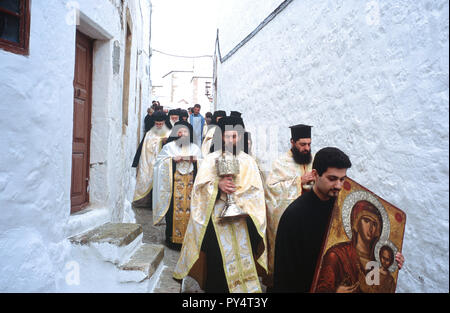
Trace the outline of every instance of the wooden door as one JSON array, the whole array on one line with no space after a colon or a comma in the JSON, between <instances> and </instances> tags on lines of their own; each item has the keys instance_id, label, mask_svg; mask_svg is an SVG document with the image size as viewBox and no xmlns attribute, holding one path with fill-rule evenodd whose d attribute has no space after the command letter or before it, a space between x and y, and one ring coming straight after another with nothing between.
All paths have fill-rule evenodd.
<instances>
[{"instance_id":1,"label":"wooden door","mask_svg":"<svg viewBox=\"0 0 450 313\"><path fill-rule=\"evenodd\" d=\"M88 191L89 181L89 162L91 119L91 97L92 75L92 63L93 43L90 38L77 31L76 38L75 68L74 83L74 103L73 126L73 140L71 190L71 213L77 212L83 209L89 202L89 195Z\"/></svg>"}]
</instances>

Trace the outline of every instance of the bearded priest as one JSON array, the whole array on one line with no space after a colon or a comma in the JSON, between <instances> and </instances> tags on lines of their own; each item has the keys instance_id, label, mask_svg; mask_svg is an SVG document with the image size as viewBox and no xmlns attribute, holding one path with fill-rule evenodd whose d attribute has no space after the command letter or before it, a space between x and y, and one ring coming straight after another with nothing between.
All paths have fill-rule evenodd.
<instances>
[{"instance_id":1,"label":"bearded priest","mask_svg":"<svg viewBox=\"0 0 450 313\"><path fill-rule=\"evenodd\" d=\"M310 190L313 182L312 165L313 156L311 152L311 130L312 126L301 124L291 127L291 149L279 158L273 162L271 170L266 179L265 191L267 210L267 219L268 225L267 229L268 243L268 275L264 280L269 292L273 284L274 259L275 245L275 238L279 221L283 213L290 203L296 199L303 193Z\"/></svg>"},{"instance_id":2,"label":"bearded priest","mask_svg":"<svg viewBox=\"0 0 450 313\"><path fill-rule=\"evenodd\" d=\"M185 121L179 121L175 123L169 138L158 155L154 168L153 209L153 224L156 225L160 223L165 216L166 226L166 245L171 248L176 250L180 250L184 237L190 214L191 193L201 155L201 151L199 147L193 143L193 128L191 124Z\"/></svg>"},{"instance_id":3,"label":"bearded priest","mask_svg":"<svg viewBox=\"0 0 450 313\"><path fill-rule=\"evenodd\" d=\"M235 117L222 117L219 122L219 129L222 134L222 149L209 154L204 158L200 167L193 187L191 205L191 214L179 260L174 271L174 278L182 280L182 291L193 292L183 288L187 281L195 281L200 289L206 292L227 293L245 293L262 292L257 270L267 272L266 231L266 215L263 184L255 160L244 151L244 124L241 118ZM231 216L223 215L227 204L234 203L240 213ZM231 171L220 171L225 168Z\"/></svg>"},{"instance_id":4,"label":"bearded priest","mask_svg":"<svg viewBox=\"0 0 450 313\"><path fill-rule=\"evenodd\" d=\"M165 113L160 111L157 111L152 114L153 120L153 125L150 130L146 133L142 143L141 150L138 160L136 183L132 206L136 208L151 208L152 202L153 174L153 169L157 156L161 149L163 144L169 136L172 127Z\"/></svg>"}]
</instances>

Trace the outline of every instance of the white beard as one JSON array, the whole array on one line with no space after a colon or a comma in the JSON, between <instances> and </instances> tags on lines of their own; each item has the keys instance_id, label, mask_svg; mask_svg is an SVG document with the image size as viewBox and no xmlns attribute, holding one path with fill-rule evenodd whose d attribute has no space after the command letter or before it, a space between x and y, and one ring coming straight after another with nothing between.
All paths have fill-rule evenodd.
<instances>
[{"instance_id":1,"label":"white beard","mask_svg":"<svg viewBox=\"0 0 450 313\"><path fill-rule=\"evenodd\" d=\"M152 133L156 135L157 136L162 136L166 134L169 130L168 127L164 124L162 128L159 129L155 126L151 129Z\"/></svg>"}]
</instances>

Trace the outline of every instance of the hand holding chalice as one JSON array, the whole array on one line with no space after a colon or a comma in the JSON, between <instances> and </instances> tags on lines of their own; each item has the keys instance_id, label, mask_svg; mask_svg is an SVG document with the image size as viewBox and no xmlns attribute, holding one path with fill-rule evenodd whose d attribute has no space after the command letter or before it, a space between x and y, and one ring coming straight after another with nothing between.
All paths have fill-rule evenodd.
<instances>
[{"instance_id":1,"label":"hand holding chalice","mask_svg":"<svg viewBox=\"0 0 450 313\"><path fill-rule=\"evenodd\" d=\"M248 216L235 202L233 194L235 190L235 188L233 180L235 176L239 174L239 162L237 158L233 157L226 158L224 154L216 160L216 165L218 176L222 178L223 188L227 195L227 199L224 208L220 214L220 218L232 218L244 216Z\"/></svg>"}]
</instances>

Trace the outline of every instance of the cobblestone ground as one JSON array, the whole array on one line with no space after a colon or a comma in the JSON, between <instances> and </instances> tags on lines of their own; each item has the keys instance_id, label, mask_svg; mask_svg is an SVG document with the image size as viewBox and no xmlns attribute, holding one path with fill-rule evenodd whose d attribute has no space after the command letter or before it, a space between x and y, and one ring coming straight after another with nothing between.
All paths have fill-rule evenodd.
<instances>
[{"instance_id":1,"label":"cobblestone ground","mask_svg":"<svg viewBox=\"0 0 450 313\"><path fill-rule=\"evenodd\" d=\"M141 224L143 228L143 243L150 243L165 245L164 258L164 265L166 266L161 276L160 283L155 289L154 293L179 293L181 288L181 283L173 279L172 276L173 271L178 259L180 251L169 249L165 244L165 225L154 226L152 212L149 208L133 208L137 224Z\"/></svg>"}]
</instances>

